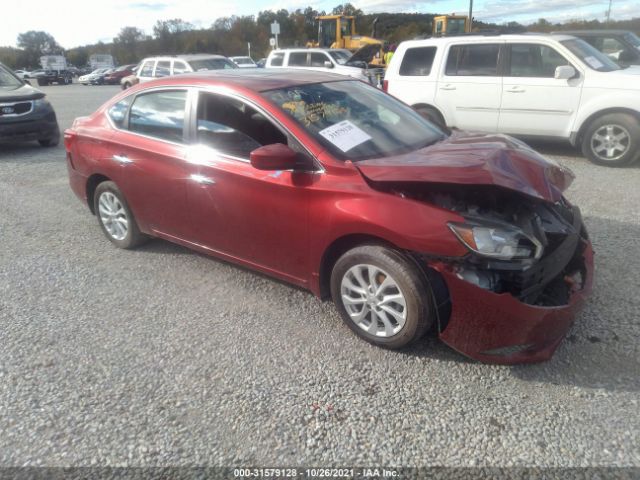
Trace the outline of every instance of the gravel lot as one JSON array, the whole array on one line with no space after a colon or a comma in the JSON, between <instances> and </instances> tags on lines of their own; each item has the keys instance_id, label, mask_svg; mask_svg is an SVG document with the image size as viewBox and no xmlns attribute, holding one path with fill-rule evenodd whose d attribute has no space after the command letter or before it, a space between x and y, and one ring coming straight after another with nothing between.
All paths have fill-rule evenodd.
<instances>
[{"instance_id":1,"label":"gravel lot","mask_svg":"<svg viewBox=\"0 0 640 480\"><path fill-rule=\"evenodd\" d=\"M597 283L593 297L553 359L545 364L511 367L489 366L469 361L432 338L403 353L385 351L358 340L342 322L331 303L265 277L156 239L136 251L117 250L104 238L95 219L68 188L63 146L51 149L27 144L0 148L0 466L173 465L343 465L640 466L640 360L638 342L640 335L640 167L619 170L594 166L563 145L536 144L538 149L573 169L578 177L567 196L582 208L596 249ZM56 110L63 129L77 116L86 115L118 91L117 87L86 87L43 87Z\"/></svg>"}]
</instances>

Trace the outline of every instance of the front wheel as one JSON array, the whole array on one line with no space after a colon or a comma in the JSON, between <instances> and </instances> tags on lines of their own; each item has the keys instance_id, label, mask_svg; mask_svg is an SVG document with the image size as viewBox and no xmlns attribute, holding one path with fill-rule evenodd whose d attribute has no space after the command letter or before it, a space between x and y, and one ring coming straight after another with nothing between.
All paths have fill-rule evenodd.
<instances>
[{"instance_id":1,"label":"front wheel","mask_svg":"<svg viewBox=\"0 0 640 480\"><path fill-rule=\"evenodd\" d=\"M628 165L636 161L640 155L640 121L631 115L620 113L613 113L604 115L592 121L585 131L582 141L582 153L593 163L604 166L619 167Z\"/></svg>"},{"instance_id":2,"label":"front wheel","mask_svg":"<svg viewBox=\"0 0 640 480\"><path fill-rule=\"evenodd\" d=\"M331 277L331 291L334 302L344 321L354 332L367 341L382 347L394 349L400 348L421 338L433 323L435 316L431 293L418 268L400 253L387 247L368 245L351 249L340 257L334 266Z\"/></svg>"},{"instance_id":3,"label":"front wheel","mask_svg":"<svg viewBox=\"0 0 640 480\"><path fill-rule=\"evenodd\" d=\"M441 114L435 109L431 107L425 106L418 106L414 107L415 111L421 115L424 118L434 124L441 129L446 130L447 128L444 120Z\"/></svg>"},{"instance_id":4,"label":"front wheel","mask_svg":"<svg viewBox=\"0 0 640 480\"><path fill-rule=\"evenodd\" d=\"M129 249L136 247L146 240L146 236L141 233L134 217L123 195L114 182L106 181L98 185L95 192L94 199L94 210L98 218L98 221L104 233L111 242L120 248Z\"/></svg>"}]
</instances>

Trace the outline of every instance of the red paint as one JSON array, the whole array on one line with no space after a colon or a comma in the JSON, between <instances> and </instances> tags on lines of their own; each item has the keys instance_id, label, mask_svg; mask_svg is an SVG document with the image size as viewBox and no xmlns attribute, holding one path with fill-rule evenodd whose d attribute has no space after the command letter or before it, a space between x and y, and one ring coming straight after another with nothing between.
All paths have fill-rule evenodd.
<instances>
[{"instance_id":1,"label":"red paint","mask_svg":"<svg viewBox=\"0 0 640 480\"><path fill-rule=\"evenodd\" d=\"M439 256L462 257L468 252L447 227L447 223L464 221L457 213L423 202L372 189L362 174L375 181L413 181L496 185L546 200L557 199L570 180L570 174L553 171L532 151L521 147L505 137L455 134L448 140L415 153L393 158L354 163L336 160L286 115L259 95L262 90L321 81L346 80L338 76L313 72L235 72L183 75L140 84L116 96L89 117L79 118L65 134L65 145L74 162L68 162L71 189L86 203L89 177L98 174L113 180L122 190L143 232L249 267L321 294L320 275L323 257L333 243L353 234L375 237L403 250ZM259 170L250 163L209 151L204 161L198 161L189 146L168 143L114 129L106 119L106 109L124 97L157 86L186 86L194 88L218 88L248 99L270 113L305 146L314 158L315 169L280 171ZM441 336L445 342L465 354L484 361L507 362L503 359L487 357L479 352L516 342L535 343L537 351L509 359L508 363L548 359L568 327L591 286L593 260L588 248L588 287L574 294L571 304L557 309L526 306L509 295L496 295L458 279L444 264L433 265L443 274L454 304L451 318ZM134 163L124 164L113 161L113 155L129 157ZM191 182L193 175L213 180L210 184Z\"/></svg>"}]
</instances>

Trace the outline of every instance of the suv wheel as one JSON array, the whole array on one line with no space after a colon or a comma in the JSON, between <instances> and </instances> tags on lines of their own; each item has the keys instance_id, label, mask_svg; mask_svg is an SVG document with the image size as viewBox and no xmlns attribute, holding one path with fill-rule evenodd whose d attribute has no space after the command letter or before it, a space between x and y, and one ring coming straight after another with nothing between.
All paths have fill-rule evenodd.
<instances>
[{"instance_id":1,"label":"suv wheel","mask_svg":"<svg viewBox=\"0 0 640 480\"><path fill-rule=\"evenodd\" d=\"M368 342L387 348L400 348L421 338L434 321L435 315L430 291L417 267L398 252L386 247L369 245L358 247L348 251L337 260L331 275L331 291L334 302L345 323L356 333Z\"/></svg>"},{"instance_id":2,"label":"suv wheel","mask_svg":"<svg viewBox=\"0 0 640 480\"><path fill-rule=\"evenodd\" d=\"M604 166L619 167L631 164L640 156L640 122L630 114L615 113L604 115L594 120L585 131L582 141L582 152L593 163Z\"/></svg>"},{"instance_id":3,"label":"suv wheel","mask_svg":"<svg viewBox=\"0 0 640 480\"><path fill-rule=\"evenodd\" d=\"M416 106L414 108L416 112L429 121L437 126L442 129L446 129L445 121L440 113L434 108L426 106Z\"/></svg>"}]
</instances>

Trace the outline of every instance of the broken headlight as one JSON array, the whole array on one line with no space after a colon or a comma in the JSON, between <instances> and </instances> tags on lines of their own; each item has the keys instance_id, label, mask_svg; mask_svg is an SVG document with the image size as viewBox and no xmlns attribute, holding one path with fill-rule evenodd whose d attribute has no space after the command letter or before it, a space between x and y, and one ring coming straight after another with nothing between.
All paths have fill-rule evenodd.
<instances>
[{"instance_id":1,"label":"broken headlight","mask_svg":"<svg viewBox=\"0 0 640 480\"><path fill-rule=\"evenodd\" d=\"M467 248L481 256L503 260L528 259L538 259L542 254L543 248L540 242L517 227L508 225L487 225L475 223L448 223L449 227L455 235Z\"/></svg>"}]
</instances>

